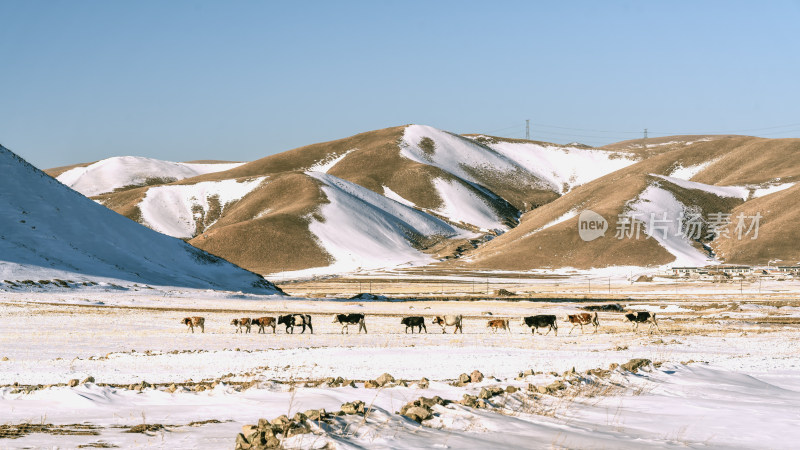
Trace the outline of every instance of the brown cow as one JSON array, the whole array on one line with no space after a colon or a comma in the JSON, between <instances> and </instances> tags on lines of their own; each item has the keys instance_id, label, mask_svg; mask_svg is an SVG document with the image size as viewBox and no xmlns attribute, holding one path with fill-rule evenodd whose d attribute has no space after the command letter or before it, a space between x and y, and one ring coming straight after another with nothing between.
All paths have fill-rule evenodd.
<instances>
[{"instance_id":1,"label":"brown cow","mask_svg":"<svg viewBox=\"0 0 800 450\"><path fill-rule=\"evenodd\" d=\"M192 317L187 317L183 319L181 323L188 326L192 333L194 333L194 327L199 327L204 334L204 317L194 316Z\"/></svg>"},{"instance_id":2,"label":"brown cow","mask_svg":"<svg viewBox=\"0 0 800 450\"><path fill-rule=\"evenodd\" d=\"M576 326L580 326L582 332L583 334L583 325L588 325L590 324L594 326L594 333L596 333L599 326L597 311L593 315L589 313L581 313L567 316L567 321L573 325L571 329L569 335L573 331Z\"/></svg>"},{"instance_id":3,"label":"brown cow","mask_svg":"<svg viewBox=\"0 0 800 450\"><path fill-rule=\"evenodd\" d=\"M237 327L236 333L245 333L243 332L250 333L251 331L251 323L252 323L250 318L244 317L246 318L233 319L230 324ZM247 331L243 331L243 327L245 330Z\"/></svg>"},{"instance_id":4,"label":"brown cow","mask_svg":"<svg viewBox=\"0 0 800 450\"><path fill-rule=\"evenodd\" d=\"M258 333L265 333L265 327L267 326L272 327L274 335L276 332L276 327L277 323L276 318L272 317L261 317L259 318L252 319L251 324L259 326Z\"/></svg>"},{"instance_id":5,"label":"brown cow","mask_svg":"<svg viewBox=\"0 0 800 450\"><path fill-rule=\"evenodd\" d=\"M510 327L508 319L493 319L488 321L487 327L491 327L493 332L497 332L498 329L506 329L510 334Z\"/></svg>"}]
</instances>

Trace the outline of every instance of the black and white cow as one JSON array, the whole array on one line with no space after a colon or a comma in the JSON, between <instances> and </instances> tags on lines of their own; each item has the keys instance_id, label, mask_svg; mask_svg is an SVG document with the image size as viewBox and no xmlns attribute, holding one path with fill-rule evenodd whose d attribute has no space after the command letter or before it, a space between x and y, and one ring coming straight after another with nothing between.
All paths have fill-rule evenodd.
<instances>
[{"instance_id":1,"label":"black and white cow","mask_svg":"<svg viewBox=\"0 0 800 450\"><path fill-rule=\"evenodd\" d=\"M547 327L549 328L545 336L552 330L556 336L558 328L555 315L536 315L534 316L528 316L523 318L523 324L531 328L532 334L538 332L538 328L542 328Z\"/></svg>"},{"instance_id":2,"label":"black and white cow","mask_svg":"<svg viewBox=\"0 0 800 450\"><path fill-rule=\"evenodd\" d=\"M312 335L313 333L313 329L312 325L311 316L307 314L292 314L288 315L283 315L278 317L277 324L284 324L286 328L286 332L293 334L294 326L302 327L301 333L305 333L306 327L308 327Z\"/></svg>"},{"instance_id":3,"label":"black and white cow","mask_svg":"<svg viewBox=\"0 0 800 450\"><path fill-rule=\"evenodd\" d=\"M365 315L360 313L351 313L349 314L338 314L334 316L333 323L338 323L342 325L342 335L346 330L349 335L348 325L358 325L359 327L358 332L360 333L363 328L366 335L367 329L365 323Z\"/></svg>"},{"instance_id":4,"label":"black and white cow","mask_svg":"<svg viewBox=\"0 0 800 450\"><path fill-rule=\"evenodd\" d=\"M437 316L433 319L432 324L439 324L442 328L442 332L446 333L445 326L454 326L454 334L460 331L463 335L462 315L446 315L444 316Z\"/></svg>"},{"instance_id":5,"label":"black and white cow","mask_svg":"<svg viewBox=\"0 0 800 450\"><path fill-rule=\"evenodd\" d=\"M656 320L655 313L645 312L639 312L631 313L624 315L633 325L634 331L638 331L638 327L640 323L645 323L650 322L649 331L654 326L660 331Z\"/></svg>"},{"instance_id":6,"label":"black and white cow","mask_svg":"<svg viewBox=\"0 0 800 450\"><path fill-rule=\"evenodd\" d=\"M406 325L405 331L407 334L410 327L413 335L414 331L414 327L419 327L418 333L421 333L424 328L426 335L427 333L427 329L425 325L424 317L418 316L412 316L410 317L406 317L401 320L401 324Z\"/></svg>"}]
</instances>

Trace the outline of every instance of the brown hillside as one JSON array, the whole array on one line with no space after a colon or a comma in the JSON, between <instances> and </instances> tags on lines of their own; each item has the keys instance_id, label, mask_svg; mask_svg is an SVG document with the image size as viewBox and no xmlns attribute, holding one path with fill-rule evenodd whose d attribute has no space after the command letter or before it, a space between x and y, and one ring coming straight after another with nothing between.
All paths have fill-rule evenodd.
<instances>
[{"instance_id":1,"label":"brown hillside","mask_svg":"<svg viewBox=\"0 0 800 450\"><path fill-rule=\"evenodd\" d=\"M714 251L727 262L738 264L766 264L773 260L780 260L779 264L793 265L800 262L800 184L791 188L749 201L732 210L730 232L729 237L717 239L713 244ZM758 212L761 216L757 239L751 239L752 233L739 239L735 231L737 217L741 212L746 216L754 216ZM752 221L748 219L744 222L748 227Z\"/></svg>"},{"instance_id":2,"label":"brown hillside","mask_svg":"<svg viewBox=\"0 0 800 450\"><path fill-rule=\"evenodd\" d=\"M327 265L331 263L330 256L319 246L308 228L310 216L316 211L319 205L327 201L316 180L302 173L292 172L271 177L257 189L226 210L225 214L210 228L190 241L192 245L224 258L258 273L270 273L287 270L296 270Z\"/></svg>"},{"instance_id":3,"label":"brown hillside","mask_svg":"<svg viewBox=\"0 0 800 450\"><path fill-rule=\"evenodd\" d=\"M648 174L668 175L678 166L688 167L710 161L718 161L705 169L715 171L718 164L726 162L729 155L734 158L757 138L739 137L725 137L701 142L651 156L640 162L579 187L550 203L525 214L518 227L500 236L470 254L461 264L474 268L488 269L519 270L547 267L564 267L587 268L620 265L650 266L667 264L675 259L653 239L619 240L614 237L616 217L624 212L626 203L636 198L652 183L657 183L685 204L696 206L703 212L729 212L743 202L737 199L723 198L701 191L684 189ZM571 211L581 211L587 209L597 212L610 222L605 237L589 242L582 241L577 230L578 217L575 217L542 230L538 230ZM768 181L769 177L765 175L759 178L760 182Z\"/></svg>"}]
</instances>

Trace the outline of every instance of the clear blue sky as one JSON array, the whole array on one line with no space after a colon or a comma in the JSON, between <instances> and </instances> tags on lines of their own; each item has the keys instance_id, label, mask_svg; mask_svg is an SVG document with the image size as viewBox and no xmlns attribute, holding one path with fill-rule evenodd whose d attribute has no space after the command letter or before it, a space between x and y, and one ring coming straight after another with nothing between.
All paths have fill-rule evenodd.
<instances>
[{"instance_id":1,"label":"clear blue sky","mask_svg":"<svg viewBox=\"0 0 800 450\"><path fill-rule=\"evenodd\" d=\"M64 1L0 0L0 143L42 168L123 155L139 155L171 160L210 159L251 160L302 145L344 137L363 131L408 123L423 123L459 133L483 132L522 138L525 118L532 121L532 138L557 142L579 141L594 145L638 137L644 127L652 134L731 132L777 137L800 137L800 1L743 2L608 2L286 1Z\"/></svg>"}]
</instances>

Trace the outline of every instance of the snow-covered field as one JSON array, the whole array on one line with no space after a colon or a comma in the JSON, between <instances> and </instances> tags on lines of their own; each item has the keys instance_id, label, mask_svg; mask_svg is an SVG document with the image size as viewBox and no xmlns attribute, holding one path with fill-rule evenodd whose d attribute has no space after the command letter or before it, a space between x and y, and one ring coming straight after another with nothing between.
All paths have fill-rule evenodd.
<instances>
[{"instance_id":1,"label":"snow-covered field","mask_svg":"<svg viewBox=\"0 0 800 450\"><path fill-rule=\"evenodd\" d=\"M364 401L368 414L332 416L327 422L309 423L311 433L285 438L281 443L288 448L623 448L660 447L793 448L800 433L800 302L751 299L732 302L711 298L621 301L628 309L656 312L661 332L632 331L619 312L599 312L599 333L572 331L562 317L587 303L490 301L442 302L424 300L383 302L325 299L284 298L202 291L152 290L106 292L88 289L83 291L0 293L0 448L71 447L106 444L126 447L189 448L232 448L243 425L311 409L339 410L344 402ZM275 316L289 311L312 314L315 334L286 334L281 325L275 334L234 334L233 317ZM506 389L478 407L453 403L432 406L433 416L420 424L396 413L403 405L422 396L457 401L495 386ZM520 316L555 313L559 320L559 335L533 335L521 323ZM331 317L336 313L365 312L369 334L342 335ZM433 314L464 314L464 334L452 335L429 323ZM410 315L425 316L429 334L405 334L399 318ZM624 363L638 357L658 363L638 370L585 371ZM206 318L206 333L188 333L180 319L197 314ZM492 318L511 318L511 333L488 331L485 321ZM398 381L377 389L366 388L364 382L389 372ZM481 382L452 385L460 374L479 370L485 377ZM336 376L355 383L333 387L319 381ZM126 432L143 423L153 425L144 433ZM68 387L68 380L89 378L96 380ZM536 389L557 384L563 389Z\"/></svg>"}]
</instances>

